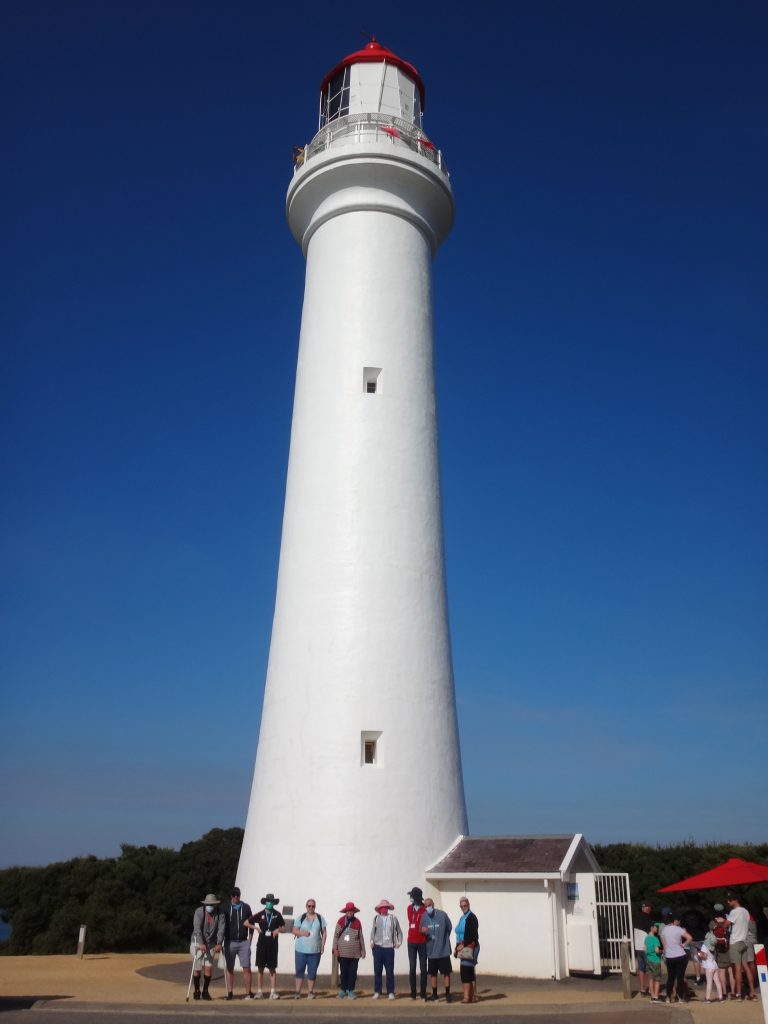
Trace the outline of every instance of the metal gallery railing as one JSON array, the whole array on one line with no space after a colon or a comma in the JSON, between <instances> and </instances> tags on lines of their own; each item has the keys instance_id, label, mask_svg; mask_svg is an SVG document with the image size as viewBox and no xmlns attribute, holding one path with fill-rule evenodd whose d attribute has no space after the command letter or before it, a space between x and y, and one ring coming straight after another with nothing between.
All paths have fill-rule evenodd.
<instances>
[{"instance_id":1,"label":"metal gallery railing","mask_svg":"<svg viewBox=\"0 0 768 1024\"><path fill-rule=\"evenodd\" d=\"M303 147L295 147L293 153L294 173L303 165L338 142L357 144L376 142L384 142L395 147L405 146L436 164L447 176L448 172L441 153L419 128L407 121L390 115L368 113L340 117L326 124L310 143Z\"/></svg>"}]
</instances>

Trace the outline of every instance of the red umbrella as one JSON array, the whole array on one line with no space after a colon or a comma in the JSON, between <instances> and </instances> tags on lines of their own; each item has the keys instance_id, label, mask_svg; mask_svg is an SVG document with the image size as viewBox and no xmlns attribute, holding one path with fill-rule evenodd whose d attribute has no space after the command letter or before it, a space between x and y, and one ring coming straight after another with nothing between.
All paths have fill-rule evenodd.
<instances>
[{"instance_id":1,"label":"red umbrella","mask_svg":"<svg viewBox=\"0 0 768 1024\"><path fill-rule=\"evenodd\" d=\"M763 882L768 882L768 865L751 862L738 858L730 858L726 862L711 869L658 890L658 892L670 892L719 888L746 885Z\"/></svg>"}]
</instances>

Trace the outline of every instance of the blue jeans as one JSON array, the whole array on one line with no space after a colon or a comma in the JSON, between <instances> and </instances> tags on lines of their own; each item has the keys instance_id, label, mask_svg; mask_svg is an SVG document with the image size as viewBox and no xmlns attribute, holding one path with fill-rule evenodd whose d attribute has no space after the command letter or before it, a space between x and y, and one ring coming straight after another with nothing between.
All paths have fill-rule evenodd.
<instances>
[{"instance_id":1,"label":"blue jeans","mask_svg":"<svg viewBox=\"0 0 768 1024\"><path fill-rule=\"evenodd\" d=\"M411 997L415 999L416 993L416 963L418 958L420 970L420 994L422 998L426 998L427 984L427 967L426 944L416 944L408 943L409 970L409 974Z\"/></svg>"},{"instance_id":2,"label":"blue jeans","mask_svg":"<svg viewBox=\"0 0 768 1024\"><path fill-rule=\"evenodd\" d=\"M375 992L381 994L382 990L382 970L386 970L386 976L387 994L394 994L394 959L395 951L393 947L387 948L374 945L373 950L374 978L374 988Z\"/></svg>"}]
</instances>

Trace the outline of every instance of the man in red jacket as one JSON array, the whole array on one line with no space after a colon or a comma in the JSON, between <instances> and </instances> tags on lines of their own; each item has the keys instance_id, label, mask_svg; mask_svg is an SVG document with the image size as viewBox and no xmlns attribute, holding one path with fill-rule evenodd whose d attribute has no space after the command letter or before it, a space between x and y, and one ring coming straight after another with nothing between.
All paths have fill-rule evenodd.
<instances>
[{"instance_id":1,"label":"man in red jacket","mask_svg":"<svg viewBox=\"0 0 768 1024\"><path fill-rule=\"evenodd\" d=\"M422 919L426 913L423 903L423 893L420 887L413 887L407 894L410 898L410 904L407 911L408 917L408 929L407 942L411 999L416 1000L416 963L418 958L420 970L420 997L425 1002L427 997L427 972L426 935L421 932Z\"/></svg>"}]
</instances>

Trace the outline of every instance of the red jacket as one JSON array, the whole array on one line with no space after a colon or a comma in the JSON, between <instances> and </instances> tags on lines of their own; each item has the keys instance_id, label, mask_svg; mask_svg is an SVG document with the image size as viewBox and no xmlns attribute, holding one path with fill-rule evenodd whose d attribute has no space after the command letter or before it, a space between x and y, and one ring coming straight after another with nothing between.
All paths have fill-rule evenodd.
<instances>
[{"instance_id":1,"label":"red jacket","mask_svg":"<svg viewBox=\"0 0 768 1024\"><path fill-rule=\"evenodd\" d=\"M421 933L421 926L422 920L426 912L426 908L422 905L418 907L410 904L407 909L408 919L408 933L407 940L408 944L420 945L426 943L426 935Z\"/></svg>"}]
</instances>

